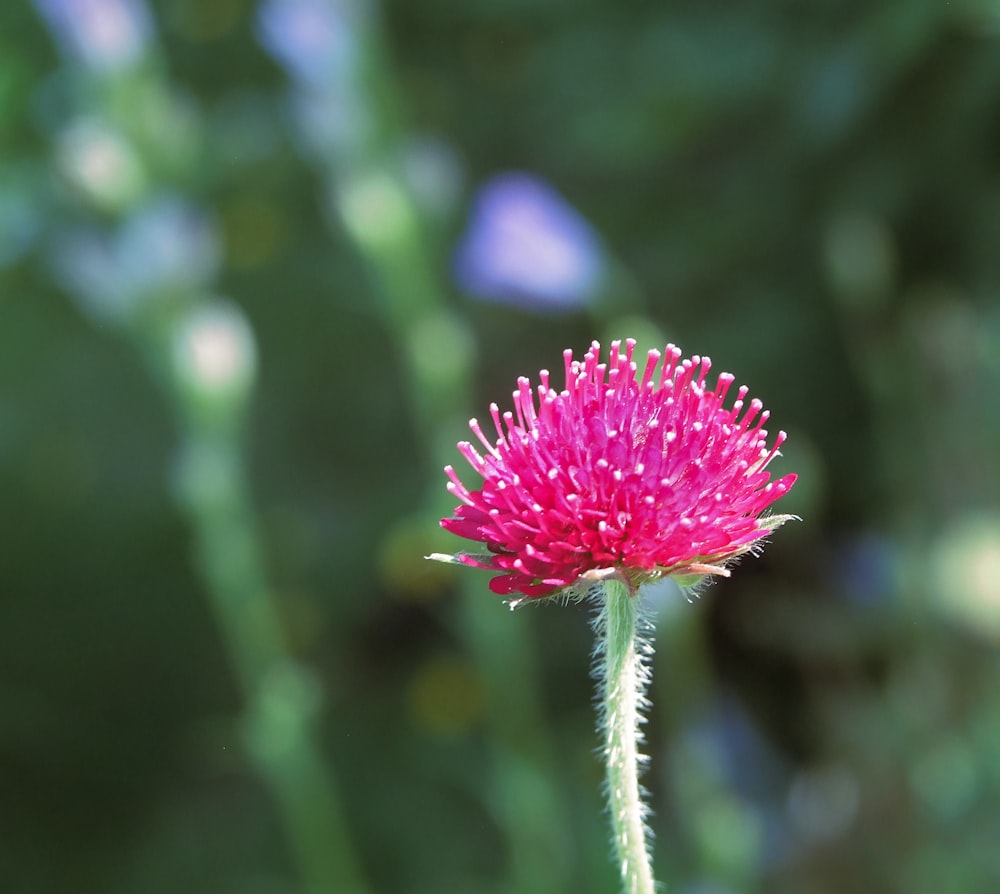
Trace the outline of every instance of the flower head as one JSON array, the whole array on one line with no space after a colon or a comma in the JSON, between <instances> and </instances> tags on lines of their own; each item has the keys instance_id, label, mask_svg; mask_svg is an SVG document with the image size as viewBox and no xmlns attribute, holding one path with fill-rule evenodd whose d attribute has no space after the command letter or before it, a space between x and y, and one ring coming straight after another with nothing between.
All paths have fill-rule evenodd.
<instances>
[{"instance_id":1,"label":"flower head","mask_svg":"<svg viewBox=\"0 0 1000 894\"><path fill-rule=\"evenodd\" d=\"M441 525L452 533L485 544L489 553L432 557L499 571L489 584L493 592L538 597L554 595L581 582L617 575L633 586L664 574L684 578L727 574L725 563L755 547L788 517L761 514L794 485L794 473L773 481L767 468L786 436L780 431L769 449L764 427L769 415L757 398L746 403L747 387L741 386L731 407L724 406L734 377L723 372L711 388L706 382L711 364L706 356L681 360L681 350L669 344L663 354L650 350L642 374L632 359L635 341L613 342L608 362L600 361L600 345L595 341L581 362L565 351L565 386L561 392L552 387L548 370L540 371L537 397L528 378L519 378L512 412L490 405L498 440L492 444L474 418L469 425L483 451L469 441L457 444L460 452L483 481L481 489L469 490L452 467L446 467L449 491L462 502Z\"/></svg>"}]
</instances>

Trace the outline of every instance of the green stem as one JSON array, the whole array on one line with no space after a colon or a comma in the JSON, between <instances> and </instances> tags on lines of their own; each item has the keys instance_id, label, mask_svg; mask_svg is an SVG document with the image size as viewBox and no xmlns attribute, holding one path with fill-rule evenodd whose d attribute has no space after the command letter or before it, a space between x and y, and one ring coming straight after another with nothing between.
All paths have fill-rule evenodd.
<instances>
[{"instance_id":1,"label":"green stem","mask_svg":"<svg viewBox=\"0 0 1000 894\"><path fill-rule=\"evenodd\" d=\"M344 225L358 253L368 266L379 299L377 306L396 342L411 407L411 421L433 464L433 500L420 519L450 515L455 501L439 484L440 468L454 459L454 437L442 438L442 433L463 431L468 420L474 355L471 333L464 322L449 311L446 288L440 280L440 250L428 247L426 223L396 164L404 144L394 75L388 63L377 23L373 19L358 35L360 68L350 81L357 91L357 106L367 111L370 127L358 129L354 139L331 143L326 174ZM498 603L482 598L482 583L469 578L467 598L462 635L471 645L478 678L482 681L493 770L480 784L505 834L511 868L502 888L522 894L552 894L567 889L572 866L567 854L565 813L555 793L551 743L541 718L536 652L527 625L505 618L498 624ZM520 656L512 671L510 655Z\"/></svg>"},{"instance_id":2,"label":"green stem","mask_svg":"<svg viewBox=\"0 0 1000 894\"><path fill-rule=\"evenodd\" d=\"M248 757L275 799L305 891L309 894L366 894L369 890L354 850L335 778L325 763L314 725L320 698L318 686L307 669L298 663L287 641L275 597L268 584L243 471L243 461L235 430L210 433L188 429L179 469L180 495L195 529L198 566L217 617L233 669L246 703L244 731Z\"/></svg>"},{"instance_id":3,"label":"green stem","mask_svg":"<svg viewBox=\"0 0 1000 894\"><path fill-rule=\"evenodd\" d=\"M607 765L607 795L613 830L613 842L622 878L624 894L655 894L649 847L650 834L645 821L647 812L639 782L639 764L645 760L639 751L641 711L646 702L644 693L650 676L649 661L652 651L651 641L643 635L645 623L640 616L637 597L623 580L614 578L604 581L602 603L595 623L597 664L596 668L601 696L600 717L604 739L604 752Z\"/></svg>"}]
</instances>

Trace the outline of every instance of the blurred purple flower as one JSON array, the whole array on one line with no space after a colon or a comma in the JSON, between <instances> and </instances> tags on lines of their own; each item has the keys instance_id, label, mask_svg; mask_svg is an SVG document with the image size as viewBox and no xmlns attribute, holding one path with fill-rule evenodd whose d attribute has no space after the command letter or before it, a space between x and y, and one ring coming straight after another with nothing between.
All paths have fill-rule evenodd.
<instances>
[{"instance_id":1,"label":"blurred purple flower","mask_svg":"<svg viewBox=\"0 0 1000 894\"><path fill-rule=\"evenodd\" d=\"M757 824L758 844L757 859L766 865L782 864L792 852L794 843L788 829L783 802L786 796L789 768L783 756L777 751L741 701L725 693L721 694L706 705L704 714L689 726L680 742L689 753L697 754L721 789L735 797Z\"/></svg>"},{"instance_id":2,"label":"blurred purple flower","mask_svg":"<svg viewBox=\"0 0 1000 894\"><path fill-rule=\"evenodd\" d=\"M153 30L152 20L144 0L34 0L36 7L65 54L88 67L103 72L113 72L129 66L142 56Z\"/></svg>"},{"instance_id":3,"label":"blurred purple flower","mask_svg":"<svg viewBox=\"0 0 1000 894\"><path fill-rule=\"evenodd\" d=\"M734 697L722 695L708 705L705 713L689 731L697 748L714 759L718 771L729 789L754 802L766 802L782 786L785 769L779 756L742 703Z\"/></svg>"},{"instance_id":4,"label":"blurred purple flower","mask_svg":"<svg viewBox=\"0 0 1000 894\"><path fill-rule=\"evenodd\" d=\"M539 178L523 173L508 173L494 177L482 186L474 202L470 223L456 252L453 270L456 281L462 289L483 300L524 305L538 309L571 309L587 303L594 295L602 277L604 262L600 240L589 223L551 187Z\"/></svg>"},{"instance_id":5,"label":"blurred purple flower","mask_svg":"<svg viewBox=\"0 0 1000 894\"><path fill-rule=\"evenodd\" d=\"M218 267L220 250L214 228L199 210L169 196L157 199L128 219L116 233L108 234L92 228L69 231L56 242L53 264L57 276L66 289L78 300L84 310L99 319L116 322L126 319L154 294L180 294L200 288L213 277Z\"/></svg>"},{"instance_id":6,"label":"blurred purple flower","mask_svg":"<svg viewBox=\"0 0 1000 894\"><path fill-rule=\"evenodd\" d=\"M277 59L293 79L314 88L328 87L351 77L357 66L357 20L360 10L357 3L332 0L265 0L260 9L257 30L258 39L268 52Z\"/></svg>"},{"instance_id":7,"label":"blurred purple flower","mask_svg":"<svg viewBox=\"0 0 1000 894\"><path fill-rule=\"evenodd\" d=\"M351 147L361 143L370 126L368 114L355 92L331 88L325 91L308 89L294 90L289 99L292 119L297 127L297 135L300 147L304 153L326 163L332 150L336 154L342 151L349 152Z\"/></svg>"}]
</instances>

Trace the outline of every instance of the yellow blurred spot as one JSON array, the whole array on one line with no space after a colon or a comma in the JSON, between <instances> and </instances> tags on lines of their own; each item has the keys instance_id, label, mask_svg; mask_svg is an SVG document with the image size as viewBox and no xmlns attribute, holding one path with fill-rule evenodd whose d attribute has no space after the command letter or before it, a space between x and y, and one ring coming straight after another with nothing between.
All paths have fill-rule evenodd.
<instances>
[{"instance_id":1,"label":"yellow blurred spot","mask_svg":"<svg viewBox=\"0 0 1000 894\"><path fill-rule=\"evenodd\" d=\"M199 0L179 0L169 6L170 23L181 36L192 42L208 42L222 37L232 30L245 16L247 4L246 0L214 0L210 4Z\"/></svg>"},{"instance_id":2,"label":"yellow blurred spot","mask_svg":"<svg viewBox=\"0 0 1000 894\"><path fill-rule=\"evenodd\" d=\"M380 546L378 568L380 577L388 589L397 597L405 601L420 602L430 602L446 592L454 578L453 570L444 565L424 559L440 544L431 538L438 533L434 525L435 520L422 517L403 520L395 524L387 533Z\"/></svg>"},{"instance_id":3,"label":"yellow blurred spot","mask_svg":"<svg viewBox=\"0 0 1000 894\"><path fill-rule=\"evenodd\" d=\"M257 198L242 198L232 202L223 209L222 219L227 258L232 267L244 269L256 268L265 264L277 254L285 240L287 226L280 212L272 206Z\"/></svg>"},{"instance_id":4,"label":"yellow blurred spot","mask_svg":"<svg viewBox=\"0 0 1000 894\"><path fill-rule=\"evenodd\" d=\"M482 702L480 687L470 666L464 662L450 657L435 657L417 671L410 684L408 696L409 708L416 726L432 734L444 736L459 734L470 728L481 714Z\"/></svg>"},{"instance_id":5,"label":"yellow blurred spot","mask_svg":"<svg viewBox=\"0 0 1000 894\"><path fill-rule=\"evenodd\" d=\"M323 629L326 618L322 609L322 600L314 593L301 590L283 590L278 594L281 617L284 624L284 629L290 645L295 653L304 653L314 648Z\"/></svg>"}]
</instances>

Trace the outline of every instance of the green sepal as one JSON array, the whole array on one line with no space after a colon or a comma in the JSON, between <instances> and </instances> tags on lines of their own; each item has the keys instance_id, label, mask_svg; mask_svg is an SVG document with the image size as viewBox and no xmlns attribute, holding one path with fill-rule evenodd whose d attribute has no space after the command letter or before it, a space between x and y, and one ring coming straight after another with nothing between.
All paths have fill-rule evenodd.
<instances>
[{"instance_id":1,"label":"green sepal","mask_svg":"<svg viewBox=\"0 0 1000 894\"><path fill-rule=\"evenodd\" d=\"M453 554L433 553L424 557L427 560L431 560L449 564L457 564L474 567L462 559L470 559L488 568L495 555L494 553L460 553Z\"/></svg>"}]
</instances>

